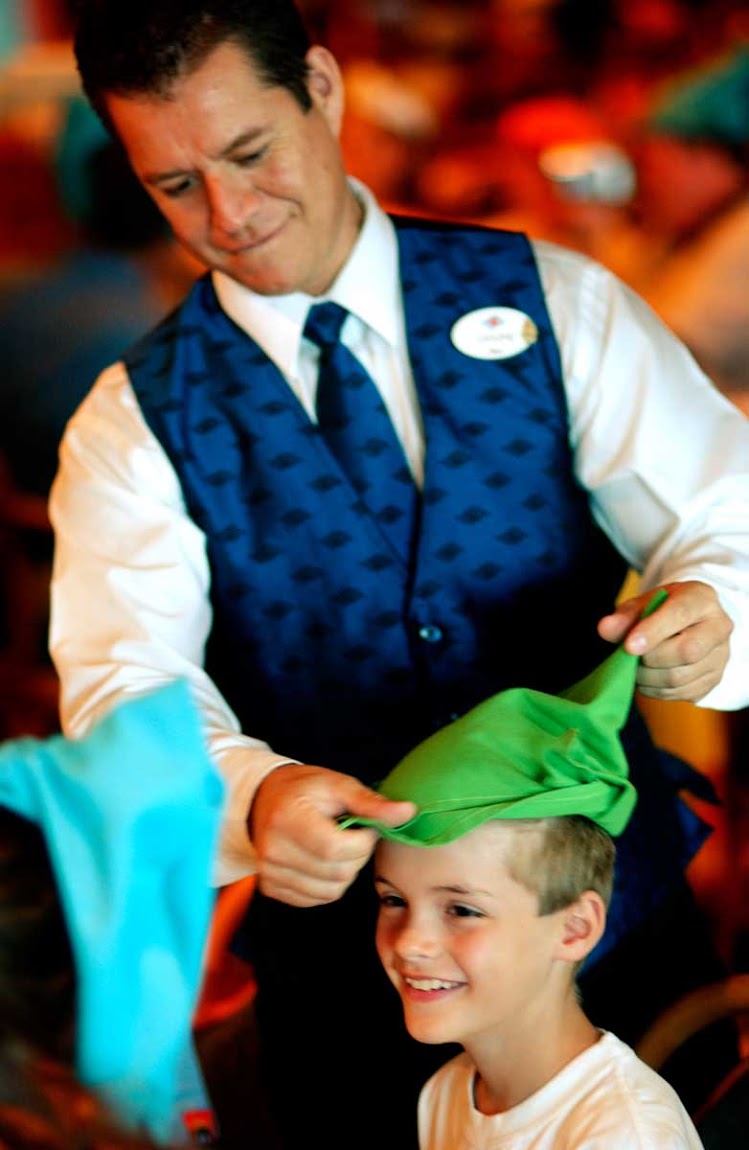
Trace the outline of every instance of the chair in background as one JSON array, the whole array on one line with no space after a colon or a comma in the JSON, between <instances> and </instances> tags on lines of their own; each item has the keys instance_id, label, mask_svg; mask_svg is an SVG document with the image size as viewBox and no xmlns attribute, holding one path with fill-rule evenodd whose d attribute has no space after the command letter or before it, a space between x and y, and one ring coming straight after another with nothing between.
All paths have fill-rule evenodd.
<instances>
[{"instance_id":1,"label":"chair in background","mask_svg":"<svg viewBox=\"0 0 749 1150\"><path fill-rule=\"evenodd\" d=\"M260 1074L258 1041L254 1013L255 983L251 966L231 952L231 943L253 893L256 880L251 876L224 887L218 892L204 963L204 975L200 998L193 1022L195 1043L206 1087L219 1125L221 1150L244 1150L248 1147L260 1147L264 1150L282 1150L280 1139L270 1114Z\"/></svg>"},{"instance_id":2,"label":"chair in background","mask_svg":"<svg viewBox=\"0 0 749 1150\"><path fill-rule=\"evenodd\" d=\"M706 1028L725 1019L735 1019L744 1035L749 1034L749 974L733 974L725 979L692 992L680 999L659 1016L637 1044L637 1054L656 1071L694 1035ZM736 1065L692 1116L706 1150L745 1150L749 1142L749 1054L745 1044Z\"/></svg>"},{"instance_id":3,"label":"chair in background","mask_svg":"<svg viewBox=\"0 0 749 1150\"><path fill-rule=\"evenodd\" d=\"M207 1029L225 1021L252 1002L255 992L255 985L249 965L231 953L231 941L246 911L255 886L254 875L220 888L215 905L204 964L204 974L200 997L194 1020L194 1027L198 1030Z\"/></svg>"}]
</instances>

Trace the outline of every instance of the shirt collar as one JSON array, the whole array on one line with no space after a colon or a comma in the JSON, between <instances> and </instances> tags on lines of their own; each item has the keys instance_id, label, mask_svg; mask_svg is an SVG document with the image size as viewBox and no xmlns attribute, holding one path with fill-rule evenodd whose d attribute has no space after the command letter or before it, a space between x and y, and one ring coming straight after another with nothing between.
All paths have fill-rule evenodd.
<instances>
[{"instance_id":1,"label":"shirt collar","mask_svg":"<svg viewBox=\"0 0 749 1150\"><path fill-rule=\"evenodd\" d=\"M398 270L398 249L394 226L367 187L351 178L350 185L364 207L364 221L349 258L325 297L343 305L393 346L397 345L400 326L401 306ZM213 272L213 282L218 298L227 315L253 338L287 376L295 376L303 325L310 306L321 299L299 292L278 296L260 296L219 271Z\"/></svg>"}]
</instances>

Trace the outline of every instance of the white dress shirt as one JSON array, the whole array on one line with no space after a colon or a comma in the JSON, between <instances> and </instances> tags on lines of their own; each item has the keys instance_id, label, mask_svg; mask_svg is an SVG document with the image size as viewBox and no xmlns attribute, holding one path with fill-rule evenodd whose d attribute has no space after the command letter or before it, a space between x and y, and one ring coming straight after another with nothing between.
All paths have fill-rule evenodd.
<instances>
[{"instance_id":1,"label":"white dress shirt","mask_svg":"<svg viewBox=\"0 0 749 1150\"><path fill-rule=\"evenodd\" d=\"M188 515L173 466L143 418L122 362L106 369L69 423L60 448L60 467L49 505L57 541L52 583L50 649L61 680L61 720L67 735L80 736L120 695L148 691L178 676L188 677L205 716L210 746L228 784L227 810L216 882L229 882L251 871L254 861L245 826L252 795L269 770L287 760L282 751L240 732L237 719L202 667L211 622L206 538ZM734 624L730 662L720 684L701 701L706 708L733 709L749 704L749 423L708 381L690 355L637 296L599 265L576 253L540 241L533 245L562 360L576 478L589 493L595 519L647 587L669 581L700 580L713 586ZM365 206L365 219L354 250L327 296L351 311L341 336L368 368L382 392L417 482L422 480L424 444L414 383L407 355L396 238L392 224L362 185L353 185ZM313 416L317 349L301 336L310 296L261 297L220 274L214 274L215 287L225 312L261 345Z\"/></svg>"}]
</instances>

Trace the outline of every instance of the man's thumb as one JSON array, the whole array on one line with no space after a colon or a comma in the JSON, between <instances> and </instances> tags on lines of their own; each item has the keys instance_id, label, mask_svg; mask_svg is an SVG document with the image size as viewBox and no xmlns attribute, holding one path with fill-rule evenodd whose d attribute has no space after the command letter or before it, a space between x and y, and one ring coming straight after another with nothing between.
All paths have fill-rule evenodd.
<instances>
[{"instance_id":1,"label":"man's thumb","mask_svg":"<svg viewBox=\"0 0 749 1150\"><path fill-rule=\"evenodd\" d=\"M389 827L396 827L408 821L416 815L417 807L415 803L408 801L398 801L389 799L362 785L351 799L348 812L349 818L351 816L375 820Z\"/></svg>"}]
</instances>

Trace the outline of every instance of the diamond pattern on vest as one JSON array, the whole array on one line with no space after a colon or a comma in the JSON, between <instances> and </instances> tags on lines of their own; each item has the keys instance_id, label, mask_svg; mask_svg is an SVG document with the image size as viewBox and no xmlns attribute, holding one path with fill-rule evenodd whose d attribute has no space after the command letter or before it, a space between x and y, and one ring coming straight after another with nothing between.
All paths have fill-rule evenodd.
<instances>
[{"instance_id":1,"label":"diamond pattern on vest","mask_svg":"<svg viewBox=\"0 0 749 1150\"><path fill-rule=\"evenodd\" d=\"M201 282L177 317L127 357L146 414L177 467L190 511L208 537L214 615L207 662L244 727L287 753L373 778L434 725L507 684L509 674L553 690L556 661L529 661L528 628L533 622L559 635L559 650L589 662L581 627L617 584L581 494L570 478L567 410L558 381L557 351L529 248L521 236L484 237L473 229L439 232L421 224L411 229L398 225L407 342L426 438L425 479L414 548L406 556L393 542L402 495L412 484L399 455L402 494L372 509L274 365L217 306L210 278ZM539 331L539 342L515 360L480 362L458 351L449 335L460 316L495 302L530 314ZM581 576L595 568L597 602L580 602ZM343 316L333 311L332 332L318 334L319 343L338 345Z\"/></svg>"}]
</instances>

